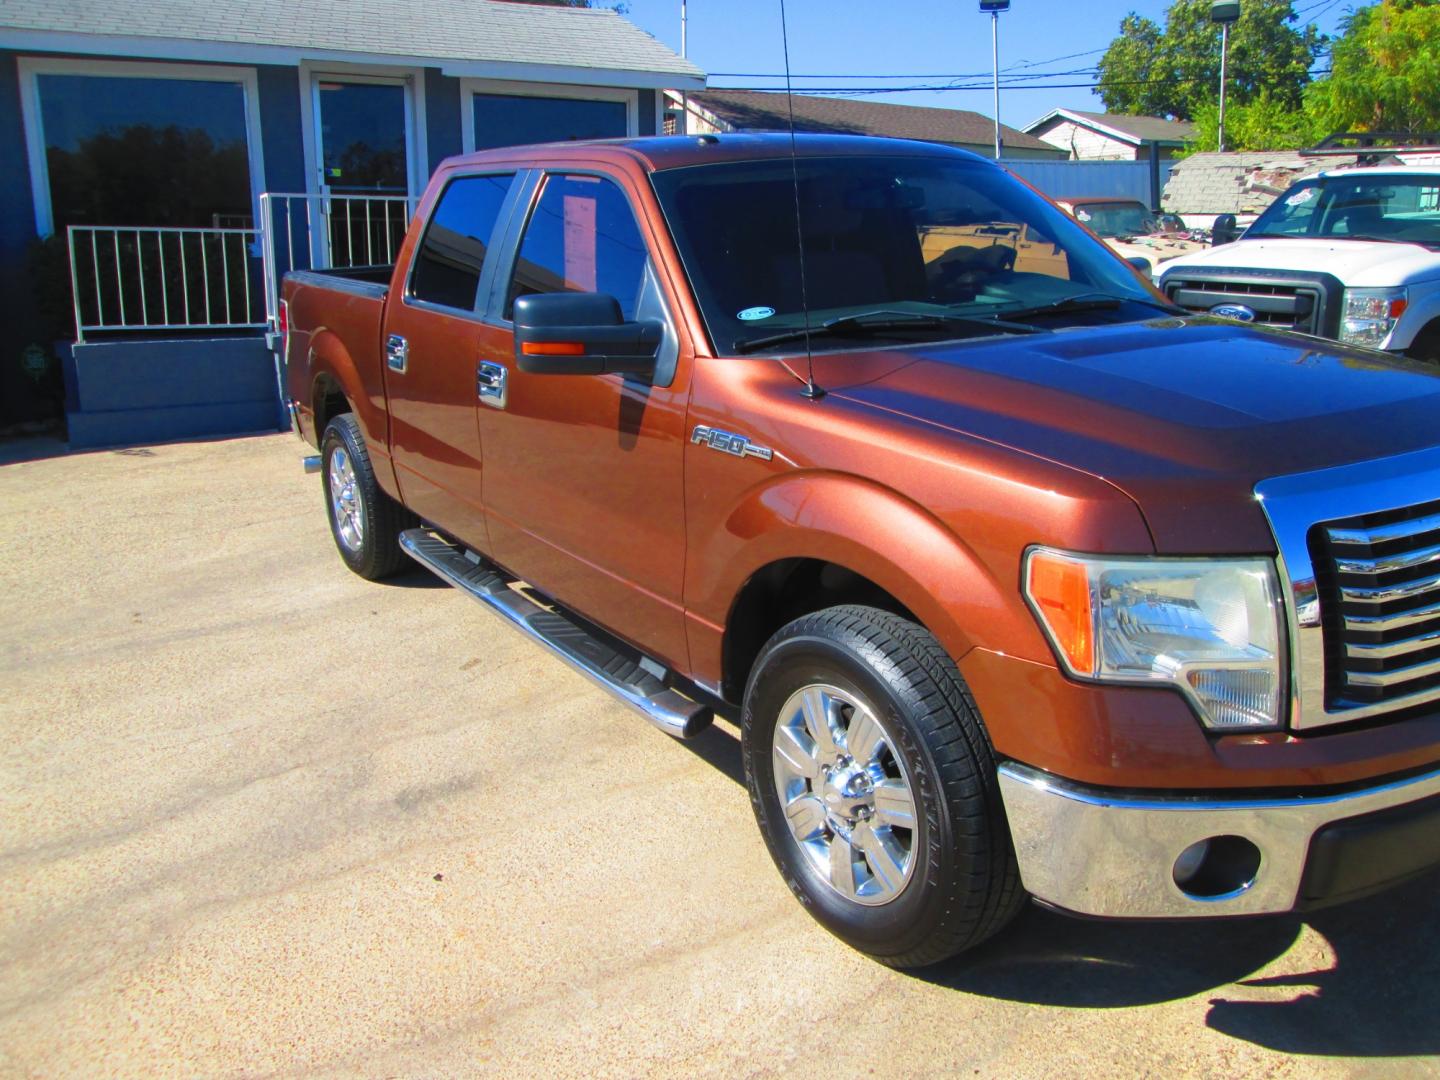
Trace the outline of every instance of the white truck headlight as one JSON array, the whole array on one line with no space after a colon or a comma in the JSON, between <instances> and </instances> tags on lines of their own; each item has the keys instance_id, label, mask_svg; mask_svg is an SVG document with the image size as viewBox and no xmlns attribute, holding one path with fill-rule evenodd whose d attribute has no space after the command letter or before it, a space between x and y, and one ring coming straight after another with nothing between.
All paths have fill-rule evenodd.
<instances>
[{"instance_id":1,"label":"white truck headlight","mask_svg":"<svg viewBox=\"0 0 1440 1080\"><path fill-rule=\"evenodd\" d=\"M1339 338L1343 342L1374 348L1381 347L1407 307L1408 299L1405 288L1345 289Z\"/></svg>"},{"instance_id":2,"label":"white truck headlight","mask_svg":"<svg viewBox=\"0 0 1440 1080\"><path fill-rule=\"evenodd\" d=\"M1221 559L1110 558L1079 555L1036 547L1027 552L1024 569L1024 595L1067 671L1078 678L1105 682L1173 685L1186 695L1207 727L1223 731L1248 731L1280 727L1284 700L1278 584L1272 560L1261 558Z\"/></svg>"}]
</instances>

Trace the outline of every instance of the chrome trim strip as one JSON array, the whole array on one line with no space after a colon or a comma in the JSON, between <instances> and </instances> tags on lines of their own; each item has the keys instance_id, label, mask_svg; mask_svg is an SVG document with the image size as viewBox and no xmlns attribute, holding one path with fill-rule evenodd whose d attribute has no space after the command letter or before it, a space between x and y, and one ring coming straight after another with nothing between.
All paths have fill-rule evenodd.
<instances>
[{"instance_id":1,"label":"chrome trim strip","mask_svg":"<svg viewBox=\"0 0 1440 1080\"><path fill-rule=\"evenodd\" d=\"M1328 530L1332 543L1361 546L1371 546L1440 530L1440 514L1433 514L1367 530L1356 530L1334 529Z\"/></svg>"},{"instance_id":2,"label":"chrome trim strip","mask_svg":"<svg viewBox=\"0 0 1440 1080\"><path fill-rule=\"evenodd\" d=\"M1408 627L1440 618L1440 602L1411 610L1390 615L1372 615L1362 616L1346 615L1343 620L1346 629L1363 632L1381 632Z\"/></svg>"},{"instance_id":3,"label":"chrome trim strip","mask_svg":"<svg viewBox=\"0 0 1440 1080\"><path fill-rule=\"evenodd\" d=\"M445 581L481 603L583 675L624 702L669 735L691 739L713 721L713 709L667 687L646 694L641 687L613 679L603 662L615 659L616 653L563 616L543 608L512 588L499 573L473 555L418 528L402 531L399 545L411 557Z\"/></svg>"},{"instance_id":4,"label":"chrome trim strip","mask_svg":"<svg viewBox=\"0 0 1440 1080\"><path fill-rule=\"evenodd\" d=\"M1341 599L1347 602L1370 603L1382 603L1399 599L1407 599L1433 592L1440 592L1440 575L1395 585L1370 587L1341 587Z\"/></svg>"},{"instance_id":5,"label":"chrome trim strip","mask_svg":"<svg viewBox=\"0 0 1440 1080\"><path fill-rule=\"evenodd\" d=\"M999 782L1025 889L1037 898L1073 912L1094 916L1150 918L1278 913L1295 908L1311 839L1318 830L1334 822L1440 795L1440 769L1416 777L1340 794L1268 799L1129 794L1088 787L1009 761L999 767ZM1199 840L1222 835L1241 835L1261 851L1261 866L1251 887L1213 899L1198 899L1183 893L1173 880L1173 866L1182 851Z\"/></svg>"},{"instance_id":6,"label":"chrome trim strip","mask_svg":"<svg viewBox=\"0 0 1440 1080\"><path fill-rule=\"evenodd\" d=\"M1381 660L1409 654L1433 647L1440 643L1440 628L1433 628L1420 634L1386 643L1355 643L1347 642L1345 646L1347 656L1358 659ZM1351 684L1364 682L1363 674L1347 670L1347 678Z\"/></svg>"},{"instance_id":7,"label":"chrome trim strip","mask_svg":"<svg viewBox=\"0 0 1440 1080\"><path fill-rule=\"evenodd\" d=\"M1343 573L1372 574L1381 574L1440 561L1440 546L1431 546L1389 556L1365 559L1353 557L1337 558L1336 562L1338 570Z\"/></svg>"},{"instance_id":8,"label":"chrome trim strip","mask_svg":"<svg viewBox=\"0 0 1440 1080\"><path fill-rule=\"evenodd\" d=\"M1311 472L1265 479L1253 488L1277 542L1279 571L1290 602L1287 609L1292 653L1291 728L1301 731L1383 714L1433 699L1428 691L1406 698L1374 703L1337 702L1335 710L1327 709L1325 690L1325 650L1316 575L1307 543L1312 527L1361 515L1408 508L1440 489L1440 446L1409 453ZM1379 590L1346 588L1344 599L1379 599ZM1393 589L1421 592L1416 581Z\"/></svg>"},{"instance_id":9,"label":"chrome trim strip","mask_svg":"<svg viewBox=\"0 0 1440 1080\"><path fill-rule=\"evenodd\" d=\"M1388 687L1422 678L1440 674L1440 658L1418 664L1385 672L1358 672L1347 669L1346 676L1348 683L1352 685ZM1401 707L1398 702L1405 699L1388 699L1385 703L1389 711Z\"/></svg>"}]
</instances>

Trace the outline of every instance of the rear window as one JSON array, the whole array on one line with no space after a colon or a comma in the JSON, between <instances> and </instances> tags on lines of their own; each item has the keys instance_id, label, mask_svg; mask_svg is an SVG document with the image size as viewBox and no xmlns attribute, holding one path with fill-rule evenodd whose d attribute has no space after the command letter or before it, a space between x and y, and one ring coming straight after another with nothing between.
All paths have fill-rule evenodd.
<instances>
[{"instance_id":1,"label":"rear window","mask_svg":"<svg viewBox=\"0 0 1440 1080\"><path fill-rule=\"evenodd\" d=\"M414 299L467 312L475 310L480 279L486 256L500 212L515 174L460 177L451 181L442 193L415 258L409 294Z\"/></svg>"}]
</instances>

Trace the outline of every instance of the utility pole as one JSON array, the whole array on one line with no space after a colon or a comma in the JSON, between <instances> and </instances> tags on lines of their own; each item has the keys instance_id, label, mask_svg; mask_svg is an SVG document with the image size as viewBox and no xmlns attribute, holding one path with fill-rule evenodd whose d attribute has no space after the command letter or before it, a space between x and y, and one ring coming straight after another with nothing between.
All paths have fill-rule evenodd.
<instances>
[{"instance_id":1,"label":"utility pole","mask_svg":"<svg viewBox=\"0 0 1440 1080\"><path fill-rule=\"evenodd\" d=\"M1010 0L979 0L979 6L982 14L988 13L991 17L992 29L992 62L993 84L994 134L994 154L996 161L1000 159L1002 148L999 113L998 48L998 16L999 12L1009 10Z\"/></svg>"},{"instance_id":2,"label":"utility pole","mask_svg":"<svg viewBox=\"0 0 1440 1080\"><path fill-rule=\"evenodd\" d=\"M1219 109L1217 139L1217 150L1223 152L1225 148L1224 122L1225 118L1228 42L1229 27L1240 18L1240 0L1213 0L1211 7L1211 21L1221 25L1221 54L1219 96Z\"/></svg>"},{"instance_id":3,"label":"utility pole","mask_svg":"<svg viewBox=\"0 0 1440 1080\"><path fill-rule=\"evenodd\" d=\"M682 59L688 58L688 23L687 0L681 0L680 8L681 16L680 51ZM688 134L688 91L681 90L681 114L678 130L678 134Z\"/></svg>"}]
</instances>

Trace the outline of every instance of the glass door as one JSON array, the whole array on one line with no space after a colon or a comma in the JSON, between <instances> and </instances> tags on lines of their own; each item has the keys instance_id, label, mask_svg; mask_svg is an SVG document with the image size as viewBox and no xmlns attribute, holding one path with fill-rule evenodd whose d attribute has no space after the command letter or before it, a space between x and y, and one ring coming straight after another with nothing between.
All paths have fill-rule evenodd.
<instances>
[{"instance_id":1,"label":"glass door","mask_svg":"<svg viewBox=\"0 0 1440 1080\"><path fill-rule=\"evenodd\" d=\"M408 222L408 206L403 200L410 194L411 104L407 80L316 75L314 81L317 179L327 216L328 264L335 267L377 265L392 261Z\"/></svg>"}]
</instances>

